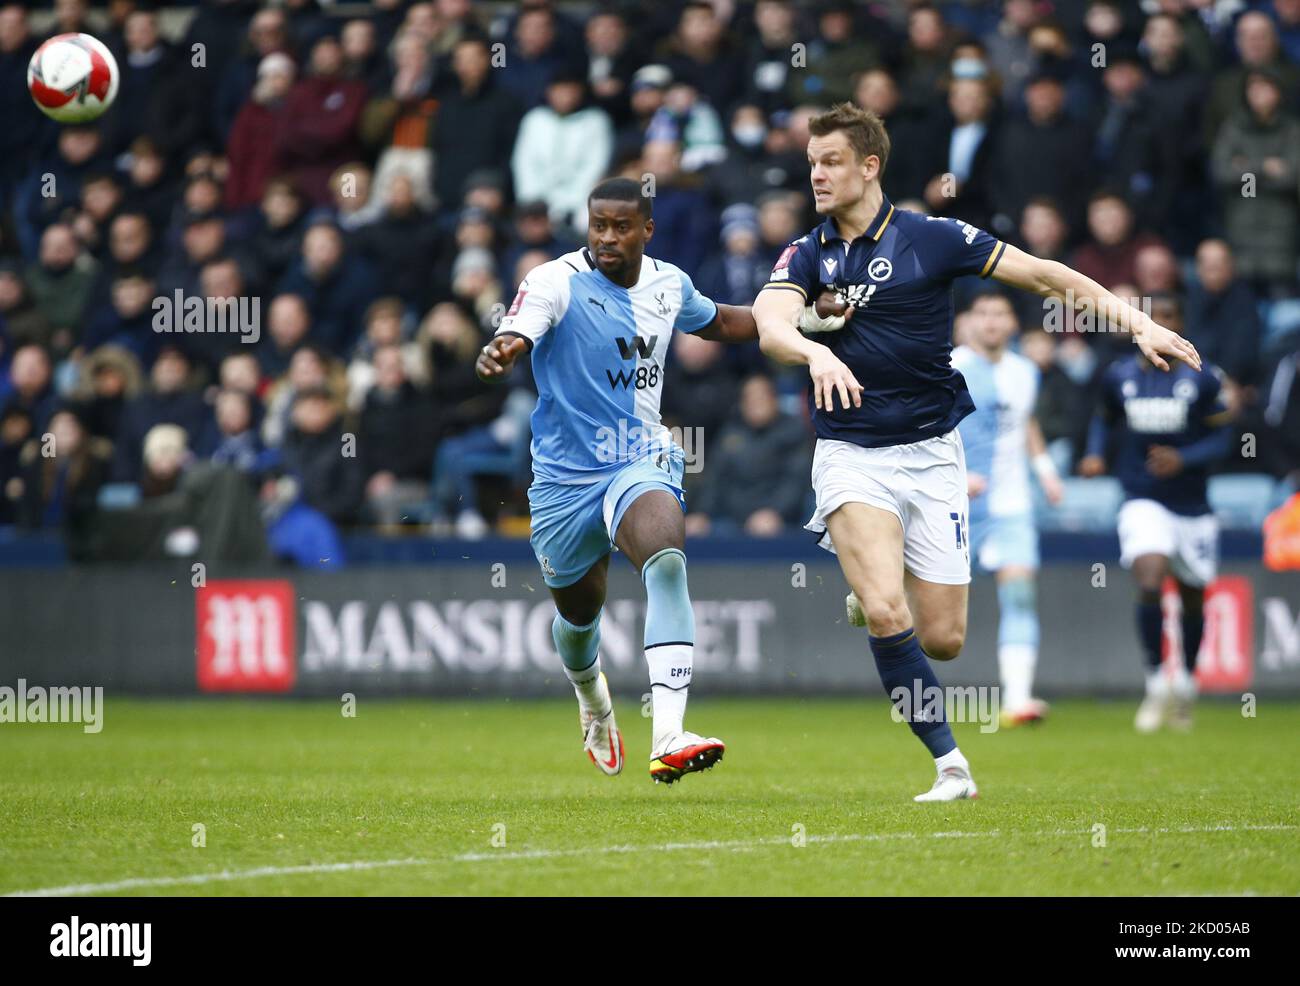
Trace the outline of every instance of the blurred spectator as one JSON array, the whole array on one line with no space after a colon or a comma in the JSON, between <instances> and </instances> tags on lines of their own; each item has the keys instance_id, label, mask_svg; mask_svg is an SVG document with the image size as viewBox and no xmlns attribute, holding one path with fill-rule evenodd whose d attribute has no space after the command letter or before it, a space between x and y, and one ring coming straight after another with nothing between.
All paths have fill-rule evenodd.
<instances>
[{"instance_id":1,"label":"blurred spectator","mask_svg":"<svg viewBox=\"0 0 1300 986\"><path fill-rule=\"evenodd\" d=\"M1205 137L1207 141L1215 140L1223 125L1233 116L1246 108L1243 97L1247 97L1248 75L1261 70L1275 78L1284 104L1281 108L1284 114L1293 114L1300 110L1300 68L1286 61L1281 49L1276 26L1267 14L1260 11L1248 11L1237 20L1234 33L1239 64L1219 71L1214 78L1209 105L1205 115Z\"/></svg>"},{"instance_id":2,"label":"blurred spectator","mask_svg":"<svg viewBox=\"0 0 1300 986\"><path fill-rule=\"evenodd\" d=\"M438 228L432 216L416 198L414 177L401 171L392 175L386 189L383 212L372 222L353 233L351 241L357 255L365 257L378 273L378 290L396 295L413 308L422 309L431 301L431 261L439 252Z\"/></svg>"},{"instance_id":3,"label":"blurred spectator","mask_svg":"<svg viewBox=\"0 0 1300 986\"><path fill-rule=\"evenodd\" d=\"M921 197L929 178L942 169L949 152L942 123L938 113L929 108L920 110L903 106L895 77L886 67L872 68L856 77L854 102L880 115L891 138L891 150L882 181L883 191L894 202ZM806 160L801 147L799 156L800 178L807 182Z\"/></svg>"},{"instance_id":4,"label":"blurred spectator","mask_svg":"<svg viewBox=\"0 0 1300 986\"><path fill-rule=\"evenodd\" d=\"M688 85L678 83L671 86L664 95L663 103L651 119L645 131L645 141L667 141L679 143L681 150L681 169L688 172L699 171L724 159L726 151L723 129L718 115L712 106L700 99L697 91Z\"/></svg>"},{"instance_id":5,"label":"blurred spectator","mask_svg":"<svg viewBox=\"0 0 1300 986\"><path fill-rule=\"evenodd\" d=\"M325 389L342 406L346 391L346 376L341 366L325 352L316 346L307 343L292 354L287 372L275 382L266 396L266 411L262 425L262 436L265 446L277 448L282 445L291 423L292 408L298 394L310 390Z\"/></svg>"},{"instance_id":6,"label":"blurred spectator","mask_svg":"<svg viewBox=\"0 0 1300 986\"><path fill-rule=\"evenodd\" d=\"M276 133L283 120L289 94L295 81L296 69L289 56L281 52L273 52L262 59L257 71L257 80L247 102L243 105L235 119L227 145L227 155L230 171L224 194L225 208L235 210L254 205L261 200L269 180L281 170L280 152Z\"/></svg>"},{"instance_id":7,"label":"blurred spectator","mask_svg":"<svg viewBox=\"0 0 1300 986\"><path fill-rule=\"evenodd\" d=\"M1034 255L1047 260L1064 261L1066 244L1069 238L1069 229L1061 212L1054 201L1046 197L1037 197L1027 202L1020 218L1019 241L1023 248ZM1020 325L1025 328L1039 327L1043 324L1044 302L1042 298L1028 292L1015 292L1010 295Z\"/></svg>"},{"instance_id":8,"label":"blurred spectator","mask_svg":"<svg viewBox=\"0 0 1300 986\"><path fill-rule=\"evenodd\" d=\"M714 107L724 109L730 106L741 96L743 88L742 59L727 36L724 23L712 5L702 0L690 0L682 6L676 32L666 46L664 61L676 81L689 85Z\"/></svg>"},{"instance_id":9,"label":"blurred spectator","mask_svg":"<svg viewBox=\"0 0 1300 986\"><path fill-rule=\"evenodd\" d=\"M793 78L800 75L798 69L792 69L792 53L796 42L804 43L806 49L806 40L796 33L795 9L789 0L757 0L753 9L753 20L758 34L750 42L745 61L744 74L747 99L761 107L766 112L788 108L786 90Z\"/></svg>"},{"instance_id":10,"label":"blurred spectator","mask_svg":"<svg viewBox=\"0 0 1300 986\"><path fill-rule=\"evenodd\" d=\"M409 334L405 310L400 300L394 297L384 297L374 302L367 311L365 319L365 333L358 343L352 360L347 367L347 407L350 412L360 412L368 392L375 382L374 354L382 347L398 347L403 357L405 376L419 387L427 387L429 374L425 354L418 343L407 338Z\"/></svg>"},{"instance_id":11,"label":"blurred spectator","mask_svg":"<svg viewBox=\"0 0 1300 986\"><path fill-rule=\"evenodd\" d=\"M258 10L248 22L247 39L239 59L212 64L219 69L223 69L214 107L216 116L214 121L218 135L223 141L227 141L237 115L256 85L258 70L265 56L278 52L292 55L288 36L286 15L282 9L272 7Z\"/></svg>"},{"instance_id":12,"label":"blurred spectator","mask_svg":"<svg viewBox=\"0 0 1300 986\"><path fill-rule=\"evenodd\" d=\"M780 412L775 386L769 377L757 375L749 377L741 388L738 419L734 417L713 441L706 433L703 447L706 477L688 521L688 534L701 535L715 528L721 533L744 533L750 536L767 537L780 534L786 525L801 521L811 459L811 444L805 422Z\"/></svg>"},{"instance_id":13,"label":"blurred spectator","mask_svg":"<svg viewBox=\"0 0 1300 986\"><path fill-rule=\"evenodd\" d=\"M848 0L832 0L819 6L816 11L817 32L807 46L806 64L787 78L785 90L791 103L816 101L829 105L854 98L854 74L881 63L881 46L878 42L885 26L877 22L872 24L871 29L855 30L854 20L859 8ZM786 47L786 63L790 60L791 49ZM870 18L869 12L863 11L863 20Z\"/></svg>"},{"instance_id":14,"label":"blurred spectator","mask_svg":"<svg viewBox=\"0 0 1300 986\"><path fill-rule=\"evenodd\" d=\"M63 528L73 559L82 556L78 546L85 541L94 518L99 490L106 480L108 465L106 444L88 434L81 420L73 409L61 408L50 418L48 439L28 443L23 455L22 499L19 511L19 523L25 528Z\"/></svg>"},{"instance_id":15,"label":"blurred spectator","mask_svg":"<svg viewBox=\"0 0 1300 986\"><path fill-rule=\"evenodd\" d=\"M1177 260L1172 250L1162 243L1153 243L1142 247L1135 253L1133 269L1138 296L1147 297L1159 294L1178 294L1181 287Z\"/></svg>"},{"instance_id":16,"label":"blurred spectator","mask_svg":"<svg viewBox=\"0 0 1300 986\"><path fill-rule=\"evenodd\" d=\"M546 103L529 111L522 119L511 163L515 193L521 200L545 200L553 222L559 227L583 234L586 229L586 199L592 188L605 173L613 149L613 134L608 115L597 106L583 106L586 89L584 76L575 69L561 69L554 74L546 88Z\"/></svg>"},{"instance_id":17,"label":"blurred spectator","mask_svg":"<svg viewBox=\"0 0 1300 986\"><path fill-rule=\"evenodd\" d=\"M698 179L683 174L680 167L680 147L670 141L650 141L645 145L641 163L645 171L653 175L655 180L654 217L656 226L653 252L655 257L679 266L692 277L699 272L709 248L716 240L717 225L714 213Z\"/></svg>"},{"instance_id":18,"label":"blurred spectator","mask_svg":"<svg viewBox=\"0 0 1300 986\"><path fill-rule=\"evenodd\" d=\"M299 479L304 502L339 526L355 522L362 500L364 479L356 450L345 446L346 437L341 427L340 408L331 392L325 386L301 390L294 398L291 414L291 426L286 434L281 451L284 470Z\"/></svg>"},{"instance_id":19,"label":"blurred spectator","mask_svg":"<svg viewBox=\"0 0 1300 986\"><path fill-rule=\"evenodd\" d=\"M149 137L139 137L132 142L126 156L127 166L127 183L125 193L125 210L138 212L146 217L151 230L165 229L177 195L174 179L167 174L166 161L157 144Z\"/></svg>"},{"instance_id":20,"label":"blurred spectator","mask_svg":"<svg viewBox=\"0 0 1300 986\"><path fill-rule=\"evenodd\" d=\"M498 84L498 72L493 71L489 43L481 37L468 36L455 45L452 56L453 81L439 95L438 121L433 133L433 148L437 163L434 186L440 207L453 210L460 208L467 178L476 170L500 165L510 159L521 114L521 103L508 89ZM530 92L527 104L535 102Z\"/></svg>"},{"instance_id":21,"label":"blurred spectator","mask_svg":"<svg viewBox=\"0 0 1300 986\"><path fill-rule=\"evenodd\" d=\"M556 15L549 5L536 5L522 8L518 14L500 73L503 84L524 108L536 105L564 61L564 51L557 34Z\"/></svg>"},{"instance_id":22,"label":"blurred spectator","mask_svg":"<svg viewBox=\"0 0 1300 986\"><path fill-rule=\"evenodd\" d=\"M1187 288L1185 336L1194 344L1204 360L1217 366L1240 385L1248 387L1258 382L1261 332L1255 296L1247 285L1236 277L1234 260L1228 244L1220 239L1207 239L1196 250L1196 278Z\"/></svg>"},{"instance_id":23,"label":"blurred spectator","mask_svg":"<svg viewBox=\"0 0 1300 986\"><path fill-rule=\"evenodd\" d=\"M595 102L617 125L626 122L630 117L629 89L632 77L641 60L634 49L627 22L623 14L615 9L596 9L587 22L584 31L589 66L587 79Z\"/></svg>"},{"instance_id":24,"label":"blurred spectator","mask_svg":"<svg viewBox=\"0 0 1300 986\"><path fill-rule=\"evenodd\" d=\"M1135 280L1135 258L1143 247L1161 242L1154 234L1135 231L1133 213L1127 202L1118 194L1109 190L1100 190L1090 198L1087 210L1087 230L1090 238L1071 255L1069 265L1112 291L1116 285L1131 283Z\"/></svg>"},{"instance_id":25,"label":"blurred spectator","mask_svg":"<svg viewBox=\"0 0 1300 986\"><path fill-rule=\"evenodd\" d=\"M472 247L463 251L457 256L452 268L452 293L455 299L468 309L474 312L480 325L489 325L495 307L502 302L504 292L491 251L481 247Z\"/></svg>"},{"instance_id":26,"label":"blurred spectator","mask_svg":"<svg viewBox=\"0 0 1300 986\"><path fill-rule=\"evenodd\" d=\"M268 338L255 348L261 373L270 378L275 378L287 371L291 360L300 347L308 343L312 325L312 318L306 302L300 295L287 293L278 295L271 301L268 314Z\"/></svg>"},{"instance_id":27,"label":"blurred spectator","mask_svg":"<svg viewBox=\"0 0 1300 986\"><path fill-rule=\"evenodd\" d=\"M94 286L98 265L83 252L71 228L60 222L48 227L41 237L39 260L27 268L24 277L34 305L52 327L51 342L56 353L65 353L76 343L81 330L81 321Z\"/></svg>"},{"instance_id":28,"label":"blurred spectator","mask_svg":"<svg viewBox=\"0 0 1300 986\"><path fill-rule=\"evenodd\" d=\"M1297 265L1297 225L1300 221L1300 205L1297 200L1300 163L1300 120L1284 110L1281 77L1276 71L1259 69L1245 73L1245 109L1236 111L1226 120L1213 143L1211 165L1214 181L1222 196L1226 237L1236 258L1238 273L1266 298L1295 292Z\"/></svg>"},{"instance_id":29,"label":"blurred spectator","mask_svg":"<svg viewBox=\"0 0 1300 986\"><path fill-rule=\"evenodd\" d=\"M1125 198L1136 213L1140 225L1164 231L1175 186L1173 182L1159 180L1161 176L1177 176L1180 163L1175 145L1158 119L1145 91L1144 67L1136 48L1114 45L1108 51L1105 67L1102 71L1103 97L1095 117L1092 163Z\"/></svg>"},{"instance_id":30,"label":"blurred spectator","mask_svg":"<svg viewBox=\"0 0 1300 986\"><path fill-rule=\"evenodd\" d=\"M251 396L242 390L234 389L223 389L218 393L215 403L215 417L218 434L216 447L210 460L219 465L228 465L244 473L252 473L258 468L263 456L263 449L256 431Z\"/></svg>"},{"instance_id":31,"label":"blurred spectator","mask_svg":"<svg viewBox=\"0 0 1300 986\"><path fill-rule=\"evenodd\" d=\"M360 149L357 128L367 95L364 83L343 76L343 50L335 38L325 37L314 43L305 76L289 91L279 126L272 135L279 165L309 201L322 205L330 201L329 178L336 168L356 157Z\"/></svg>"},{"instance_id":32,"label":"blurred spectator","mask_svg":"<svg viewBox=\"0 0 1300 986\"><path fill-rule=\"evenodd\" d=\"M433 94L435 69L431 53L421 36L406 30L395 38L391 47L394 69L387 93L373 97L364 108L359 130L361 140L369 147L380 149L374 182L374 193L382 201L388 198L390 181L398 175L406 176L413 186L411 193L422 208L432 209L435 204L432 185L434 162L429 143L439 105Z\"/></svg>"},{"instance_id":33,"label":"blurred spectator","mask_svg":"<svg viewBox=\"0 0 1300 986\"><path fill-rule=\"evenodd\" d=\"M0 342L7 338L10 347L32 342L42 346L49 346L52 341L52 329L48 318L34 303L16 264L11 261L0 261ZM8 353L0 353L0 357L7 357Z\"/></svg>"},{"instance_id":34,"label":"blurred spectator","mask_svg":"<svg viewBox=\"0 0 1300 986\"><path fill-rule=\"evenodd\" d=\"M1005 0L1001 5L1001 15L995 30L984 35L981 40L987 52L990 64L1002 82L1002 98L1009 103L1015 102L1034 67L1034 54L1029 39L1030 31L1042 16L1034 0Z\"/></svg>"},{"instance_id":35,"label":"blurred spectator","mask_svg":"<svg viewBox=\"0 0 1300 986\"><path fill-rule=\"evenodd\" d=\"M939 10L930 6L917 6L907 13L907 36L903 49L898 78L905 106L918 109L928 109L935 101L941 90L941 84L948 70L948 58L951 41L948 28Z\"/></svg>"},{"instance_id":36,"label":"blurred spectator","mask_svg":"<svg viewBox=\"0 0 1300 986\"><path fill-rule=\"evenodd\" d=\"M91 352L80 361L78 381L71 395L77 406L81 420L92 436L104 439L111 444L119 433L122 414L127 404L139 394L142 384L140 363L130 350L114 345L104 345Z\"/></svg>"},{"instance_id":37,"label":"blurred spectator","mask_svg":"<svg viewBox=\"0 0 1300 986\"><path fill-rule=\"evenodd\" d=\"M541 251L547 255L547 259L554 259L575 248L574 241L557 236L545 202L538 200L520 202L515 209L513 233L511 237L512 244L506 251L502 259L503 270L513 271L524 254L533 251Z\"/></svg>"},{"instance_id":38,"label":"blurred spectator","mask_svg":"<svg viewBox=\"0 0 1300 986\"><path fill-rule=\"evenodd\" d=\"M360 417L358 439L363 472L366 478L365 501L370 518L380 524L395 524L409 519L411 511L428 500L428 478L431 473L437 426L436 411L428 398L407 379L402 351L397 345L383 345L373 353L374 384L367 393Z\"/></svg>"},{"instance_id":39,"label":"blurred spectator","mask_svg":"<svg viewBox=\"0 0 1300 986\"><path fill-rule=\"evenodd\" d=\"M1073 381L1056 362L1057 344L1053 336L1040 328L1026 328L1020 335L1019 352L1034 363L1039 371L1038 399L1034 413L1042 430L1046 444L1060 472L1067 475L1073 472L1073 464L1081 453L1086 433L1087 419L1091 412L1091 401L1086 387Z\"/></svg>"},{"instance_id":40,"label":"blurred spectator","mask_svg":"<svg viewBox=\"0 0 1300 986\"><path fill-rule=\"evenodd\" d=\"M113 478L115 482L138 482L142 473L145 436L157 425L166 423L179 426L188 438L188 445L202 455L213 446L214 429L211 412L199 393L189 388L192 365L183 350L167 344L161 350L150 371L150 385L148 390L127 402L121 413L114 451Z\"/></svg>"},{"instance_id":41,"label":"blurred spectator","mask_svg":"<svg viewBox=\"0 0 1300 986\"><path fill-rule=\"evenodd\" d=\"M1091 144L1087 127L1068 117L1064 110L1063 67L1051 64L1040 66L1025 84L1025 116L1010 118L1000 133L993 172L997 177L993 192L994 208L1002 216L991 224L999 234L1009 233L1013 222L1030 199L1043 195L1056 201L1070 226L1082 223L1087 189L1091 186L1088 163L1091 155Z\"/></svg>"},{"instance_id":42,"label":"blurred spectator","mask_svg":"<svg viewBox=\"0 0 1300 986\"><path fill-rule=\"evenodd\" d=\"M47 155L29 170L26 177L13 191L13 219L17 240L24 258L33 259L40 251L43 231L77 206L80 199L81 182L86 175L104 172L111 164L106 158L100 133L95 127L84 125L65 125L59 129L54 155Z\"/></svg>"},{"instance_id":43,"label":"blurred spectator","mask_svg":"<svg viewBox=\"0 0 1300 986\"><path fill-rule=\"evenodd\" d=\"M30 414L22 406L8 405L0 409L0 528L17 523L24 491L22 451L34 432Z\"/></svg>"},{"instance_id":44,"label":"blurred spectator","mask_svg":"<svg viewBox=\"0 0 1300 986\"><path fill-rule=\"evenodd\" d=\"M145 365L151 364L157 353L162 336L152 328L154 313L152 301L155 296L155 283L143 273L126 270L118 275L112 285L110 306L93 317L79 343L86 350L94 350L108 343L124 349Z\"/></svg>"},{"instance_id":45,"label":"blurred spectator","mask_svg":"<svg viewBox=\"0 0 1300 986\"><path fill-rule=\"evenodd\" d=\"M305 226L304 202L291 181L278 178L267 182L261 198L258 212L248 239L249 250L261 276L267 284L277 284L298 255Z\"/></svg>"},{"instance_id":46,"label":"blurred spectator","mask_svg":"<svg viewBox=\"0 0 1300 986\"><path fill-rule=\"evenodd\" d=\"M750 304L757 292L767 282L774 260L767 250L760 248L758 212L754 207L744 203L738 203L727 208L722 215L721 252L710 255L700 270L697 287L715 302L742 305Z\"/></svg>"},{"instance_id":47,"label":"blurred spectator","mask_svg":"<svg viewBox=\"0 0 1300 986\"><path fill-rule=\"evenodd\" d=\"M986 76L954 79L949 89L946 143L947 153L942 162L945 171L931 176L924 189L925 202L935 214L956 216L981 228L988 226L991 210L990 188L993 177L991 171L997 134L993 99Z\"/></svg>"},{"instance_id":48,"label":"blurred spectator","mask_svg":"<svg viewBox=\"0 0 1300 986\"><path fill-rule=\"evenodd\" d=\"M57 406L57 398L52 385L52 366L49 354L42 346L28 343L15 348L9 370L9 381L11 386L4 409L19 408L28 414L36 431L43 431Z\"/></svg>"},{"instance_id":49,"label":"blurred spectator","mask_svg":"<svg viewBox=\"0 0 1300 986\"><path fill-rule=\"evenodd\" d=\"M337 355L348 351L361 331L365 309L378 293L378 285L370 262L346 250L342 235L337 227L327 222L318 222L310 227L303 238L301 259L293 264L277 286L277 293L297 293L305 299L312 314L313 339Z\"/></svg>"}]
</instances>

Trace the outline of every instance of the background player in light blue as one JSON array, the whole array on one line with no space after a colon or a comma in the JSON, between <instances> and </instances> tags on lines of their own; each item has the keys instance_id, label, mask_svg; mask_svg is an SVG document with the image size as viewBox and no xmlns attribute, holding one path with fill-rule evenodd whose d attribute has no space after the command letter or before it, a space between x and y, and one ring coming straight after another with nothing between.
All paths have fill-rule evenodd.
<instances>
[{"instance_id":1,"label":"background player in light blue","mask_svg":"<svg viewBox=\"0 0 1300 986\"><path fill-rule=\"evenodd\" d=\"M518 357L530 351L539 397L532 419L533 483L530 487L531 542L558 611L553 626L553 639L578 698L585 750L607 775L622 771L624 750L598 653L600 616L605 598L609 553L616 545L640 572L648 596L644 643L653 696L652 780L672 783L685 773L710 768L726 750L722 741L684 730L683 719L693 667L694 621L687 585L684 534L683 452L659 419L664 364L674 328L714 340L741 342L758 338L750 308L716 304L698 292L682 270L644 255L654 231L651 201L631 179L608 179L592 190L588 205L588 246L537 267L526 276L494 339L481 351L476 368L483 381L500 380Z\"/></svg>"},{"instance_id":2,"label":"background player in light blue","mask_svg":"<svg viewBox=\"0 0 1300 986\"><path fill-rule=\"evenodd\" d=\"M1003 726L1014 726L1043 719L1048 706L1031 694L1040 635L1036 603L1036 575L1039 564L1038 533L1034 523L1029 474L1031 465L1050 504L1059 504L1064 490L1034 415L1040 374L1033 362L1007 348L1018 328L1015 312L1009 298L996 292L977 296L969 312L969 340L952 352L952 365L964 376L976 409L958 424L966 456L971 557L983 571L995 573L999 606L998 656Z\"/></svg>"}]
</instances>

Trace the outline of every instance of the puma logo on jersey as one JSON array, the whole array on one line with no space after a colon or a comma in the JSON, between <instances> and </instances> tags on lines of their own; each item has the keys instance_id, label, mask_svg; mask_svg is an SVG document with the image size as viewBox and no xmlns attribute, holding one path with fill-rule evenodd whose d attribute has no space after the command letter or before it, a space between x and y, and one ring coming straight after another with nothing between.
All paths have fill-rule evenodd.
<instances>
[{"instance_id":1,"label":"puma logo on jersey","mask_svg":"<svg viewBox=\"0 0 1300 986\"><path fill-rule=\"evenodd\" d=\"M604 314L608 315L603 302L588 296L587 301L591 304L601 309Z\"/></svg>"}]
</instances>

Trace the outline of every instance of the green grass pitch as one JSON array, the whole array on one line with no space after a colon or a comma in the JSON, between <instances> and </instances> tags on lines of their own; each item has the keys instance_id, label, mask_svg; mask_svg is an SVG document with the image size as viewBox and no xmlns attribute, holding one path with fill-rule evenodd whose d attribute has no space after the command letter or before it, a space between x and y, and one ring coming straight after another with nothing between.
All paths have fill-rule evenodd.
<instances>
[{"instance_id":1,"label":"green grass pitch","mask_svg":"<svg viewBox=\"0 0 1300 986\"><path fill-rule=\"evenodd\" d=\"M1295 894L1300 891L1300 792L1295 785L1300 704L1260 702L1256 718L1243 718L1236 703L1203 701L1191 735L1135 736L1131 702L1061 702L1041 727L983 734L974 724L954 727L982 790L980 801L918 806L910 798L933 781L932 762L903 725L892 723L884 700L716 700L698 687L686 723L728 741L723 763L670 787L650 783L646 771L650 726L631 696L615 697L630 763L617 779L601 776L582 752L574 702L565 701L359 701L356 718L344 718L337 703L278 701L109 701L102 734L88 736L76 725L0 726L0 891L207 895L488 894L492 895L749 894L977 895L982 894Z\"/></svg>"}]
</instances>

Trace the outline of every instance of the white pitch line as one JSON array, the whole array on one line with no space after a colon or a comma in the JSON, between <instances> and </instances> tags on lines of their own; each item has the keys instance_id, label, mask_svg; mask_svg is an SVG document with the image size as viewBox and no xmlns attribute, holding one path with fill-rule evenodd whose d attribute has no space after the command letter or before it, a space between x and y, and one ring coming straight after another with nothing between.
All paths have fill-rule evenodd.
<instances>
[{"instance_id":1,"label":"white pitch line","mask_svg":"<svg viewBox=\"0 0 1300 986\"><path fill-rule=\"evenodd\" d=\"M758 848L792 844L792 835L756 839L674 842L655 845L619 845L565 849L546 849L465 853L438 859L415 858L290 866L269 866L246 870L163 877L135 878L96 884L78 884L6 893L4 897L58 897L91 895L138 889L193 885L277 876L307 875L403 867L435 866L440 864L563 858L578 856L708 850L746 851ZM929 839L1001 838L1005 836L1043 837L1092 835L1093 829L1005 832L999 830L934 832L922 835L909 832L879 833L848 833L804 836L805 842L811 844L832 844ZM1298 826L1287 824L1231 825L1152 828L1144 827L1107 829L1114 834L1204 834L1217 832L1294 830Z\"/></svg>"}]
</instances>

